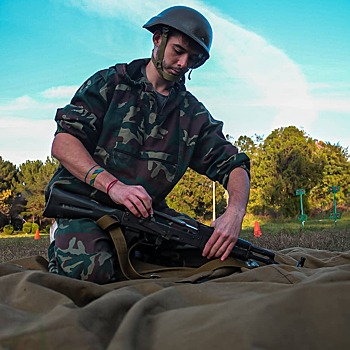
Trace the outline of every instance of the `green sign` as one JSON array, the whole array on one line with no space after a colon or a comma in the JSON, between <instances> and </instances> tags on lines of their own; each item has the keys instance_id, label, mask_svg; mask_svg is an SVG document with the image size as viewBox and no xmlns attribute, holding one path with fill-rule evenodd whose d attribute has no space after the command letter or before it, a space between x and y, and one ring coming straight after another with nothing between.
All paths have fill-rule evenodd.
<instances>
[{"instance_id":1,"label":"green sign","mask_svg":"<svg viewBox=\"0 0 350 350\"><path fill-rule=\"evenodd\" d=\"M330 186L329 188L329 192L334 193L336 193L340 191L340 186Z\"/></svg>"},{"instance_id":2,"label":"green sign","mask_svg":"<svg viewBox=\"0 0 350 350\"><path fill-rule=\"evenodd\" d=\"M296 195L301 195L305 194L305 189L297 189L296 191Z\"/></svg>"},{"instance_id":3,"label":"green sign","mask_svg":"<svg viewBox=\"0 0 350 350\"><path fill-rule=\"evenodd\" d=\"M334 221L335 226L338 218L339 220L341 217L341 213L338 213L336 209L336 193L340 191L340 186L330 186L329 188L329 192L332 193L333 193L333 201L334 203L333 208L334 208L332 213L330 213L330 219L333 219Z\"/></svg>"},{"instance_id":4,"label":"green sign","mask_svg":"<svg viewBox=\"0 0 350 350\"><path fill-rule=\"evenodd\" d=\"M302 222L302 226L304 226L304 222L307 220L307 216L308 215L304 214L303 207L302 196L306 193L305 189L304 189L301 188L296 190L296 195L299 196L300 196L300 203L301 213L302 214L298 215L298 220Z\"/></svg>"},{"instance_id":5,"label":"green sign","mask_svg":"<svg viewBox=\"0 0 350 350\"><path fill-rule=\"evenodd\" d=\"M338 212L334 213L330 213L330 219L340 219L341 217L341 213L336 213Z\"/></svg>"}]
</instances>

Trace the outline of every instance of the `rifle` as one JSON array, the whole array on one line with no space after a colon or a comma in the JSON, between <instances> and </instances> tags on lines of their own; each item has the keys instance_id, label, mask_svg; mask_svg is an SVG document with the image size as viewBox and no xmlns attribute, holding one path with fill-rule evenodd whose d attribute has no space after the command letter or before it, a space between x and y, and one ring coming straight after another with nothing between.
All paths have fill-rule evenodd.
<instances>
[{"instance_id":1,"label":"rifle","mask_svg":"<svg viewBox=\"0 0 350 350\"><path fill-rule=\"evenodd\" d=\"M139 235L140 237L146 235L153 238L152 240L156 246L160 246L163 241L173 241L181 245L188 245L202 250L215 229L198 222L196 227L178 218L171 216L159 211L154 211L153 217L145 218L139 218L135 216L123 206L117 204L113 207L102 204L88 197L63 190L57 187L53 187L49 197L43 214L45 217L66 218L76 219L79 218L88 218L96 221L106 215L110 216L116 220L120 226L125 228L125 232L131 231ZM230 255L235 258L245 262L250 266L259 266L257 261L267 264L278 264L274 259L275 254L268 250L255 246L248 241L240 238L239 237Z\"/></svg>"}]
</instances>

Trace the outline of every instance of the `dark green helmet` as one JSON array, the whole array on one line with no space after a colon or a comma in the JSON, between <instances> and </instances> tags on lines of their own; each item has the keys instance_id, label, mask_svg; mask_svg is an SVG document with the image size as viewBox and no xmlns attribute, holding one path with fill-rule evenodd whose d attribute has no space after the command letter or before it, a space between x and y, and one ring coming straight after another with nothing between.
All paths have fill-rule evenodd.
<instances>
[{"instance_id":1,"label":"dark green helmet","mask_svg":"<svg viewBox=\"0 0 350 350\"><path fill-rule=\"evenodd\" d=\"M164 10L156 16L151 18L143 27L152 32L154 32L162 26L171 27L183 33L192 39L204 49L204 53L202 57L193 68L197 68L203 64L209 57L209 53L212 42L213 35L211 26L207 19L199 12L191 8L184 6L175 6Z\"/></svg>"}]
</instances>

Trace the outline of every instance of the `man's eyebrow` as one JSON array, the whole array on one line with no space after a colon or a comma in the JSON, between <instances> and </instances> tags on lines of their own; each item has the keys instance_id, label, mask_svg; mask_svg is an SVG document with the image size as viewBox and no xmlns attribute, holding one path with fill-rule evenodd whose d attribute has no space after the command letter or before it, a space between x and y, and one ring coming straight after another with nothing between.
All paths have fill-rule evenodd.
<instances>
[{"instance_id":1,"label":"man's eyebrow","mask_svg":"<svg viewBox=\"0 0 350 350\"><path fill-rule=\"evenodd\" d=\"M179 44L175 43L174 42L173 46L184 51L187 51L186 48Z\"/></svg>"},{"instance_id":2,"label":"man's eyebrow","mask_svg":"<svg viewBox=\"0 0 350 350\"><path fill-rule=\"evenodd\" d=\"M184 52L190 53L191 56L196 56L200 55L200 52L196 50L189 50L184 47L181 44L175 43L172 45L178 49L182 50Z\"/></svg>"}]
</instances>

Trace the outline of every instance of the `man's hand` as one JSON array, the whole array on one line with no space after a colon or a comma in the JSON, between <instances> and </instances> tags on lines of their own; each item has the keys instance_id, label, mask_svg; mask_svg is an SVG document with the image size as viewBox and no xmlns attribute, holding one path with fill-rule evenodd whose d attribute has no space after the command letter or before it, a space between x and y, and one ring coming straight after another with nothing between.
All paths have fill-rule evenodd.
<instances>
[{"instance_id":1,"label":"man's hand","mask_svg":"<svg viewBox=\"0 0 350 350\"><path fill-rule=\"evenodd\" d=\"M242 226L242 222L245 214L245 210L238 210L234 208L228 208L225 213L212 223L211 226L214 227L214 231L211 237L206 244L203 251L202 255L209 259L214 257L219 258L223 261L229 256L238 238L241 231Z\"/></svg>"},{"instance_id":2,"label":"man's hand","mask_svg":"<svg viewBox=\"0 0 350 350\"><path fill-rule=\"evenodd\" d=\"M139 185L127 185L119 181L110 189L109 194L110 198L115 202L123 205L133 214L138 217L142 216L147 218L149 215L153 215L152 203L152 199L145 189L145 188Z\"/></svg>"},{"instance_id":3,"label":"man's hand","mask_svg":"<svg viewBox=\"0 0 350 350\"><path fill-rule=\"evenodd\" d=\"M249 196L250 184L249 178L247 172L242 168L236 168L231 171L229 178L227 189L229 194L229 202L225 213L212 223L211 226L214 227L214 231L211 237L205 245L202 255L208 258L219 258L223 261L229 256L240 234L242 226L242 222L245 215Z\"/></svg>"},{"instance_id":4,"label":"man's hand","mask_svg":"<svg viewBox=\"0 0 350 350\"><path fill-rule=\"evenodd\" d=\"M64 167L72 174L81 181L85 181L86 177L86 173L96 162L87 151L81 141L69 134L61 133L56 135L52 148L52 156L59 160ZM135 186L123 184L120 180L113 185L108 194L114 202L121 204L128 208L135 216L140 217L140 216L147 217L153 214L152 203L152 199L145 189L141 186L135 185ZM96 181L94 183L94 188L106 192L109 184L116 179L116 178L106 170L105 170L96 177Z\"/></svg>"}]
</instances>

